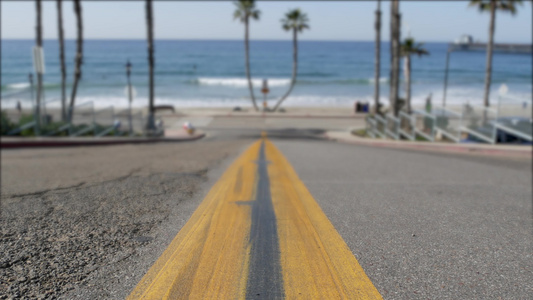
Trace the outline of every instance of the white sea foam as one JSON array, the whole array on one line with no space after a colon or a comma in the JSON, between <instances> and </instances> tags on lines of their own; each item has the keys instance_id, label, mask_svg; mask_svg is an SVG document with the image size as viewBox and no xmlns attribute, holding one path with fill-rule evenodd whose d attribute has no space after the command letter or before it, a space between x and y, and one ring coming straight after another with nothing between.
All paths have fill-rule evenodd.
<instances>
[{"instance_id":1,"label":"white sea foam","mask_svg":"<svg viewBox=\"0 0 533 300\"><path fill-rule=\"evenodd\" d=\"M30 84L26 82L23 82L19 83L8 84L5 86L9 89L22 89L27 88L31 85Z\"/></svg>"},{"instance_id":2,"label":"white sea foam","mask_svg":"<svg viewBox=\"0 0 533 300\"><path fill-rule=\"evenodd\" d=\"M227 78L205 77L201 77L196 80L200 85L219 86L244 87L248 86L248 80L245 78ZM268 80L268 86L285 86L290 84L290 79L284 78L273 78ZM259 87L262 86L263 78L253 78L252 81L253 86Z\"/></svg>"},{"instance_id":3,"label":"white sea foam","mask_svg":"<svg viewBox=\"0 0 533 300\"><path fill-rule=\"evenodd\" d=\"M380 83L387 83L388 81L388 77L380 77L379 80ZM368 79L368 83L369 83L373 84L375 81L375 80L373 77Z\"/></svg>"},{"instance_id":4,"label":"white sea foam","mask_svg":"<svg viewBox=\"0 0 533 300\"><path fill-rule=\"evenodd\" d=\"M344 95L340 96L329 95L297 94L292 94L286 100L283 105L289 107L353 107L355 101L361 101L373 104L373 94L348 96ZM155 105L173 105L178 109L181 107L233 107L237 106L250 107L251 105L249 98L243 95L242 97L221 97L217 98L213 97L206 98L202 97L181 97L177 96L159 97L155 96ZM479 89L469 88L449 88L447 95L447 105L460 105L465 103L476 104L482 104L483 91ZM116 110L121 110L128 107L128 99L124 96L118 96L96 95L92 96L80 95L76 99L76 104L80 104L88 102L92 102L97 109L114 106ZM441 105L443 96L442 90L432 89L416 91L412 97L412 103L413 107L420 107L424 105L429 93L432 93L432 101L433 105ZM14 107L19 99L22 103L23 107L30 107L32 103L27 94L17 97L2 99L2 106L7 107ZM531 101L532 97L531 93L509 92L508 98L517 99L521 101ZM132 106L138 108L148 106L148 100L146 96L139 96L133 99ZM47 108L59 108L60 104L57 96L50 95L46 98ZM495 106L499 98L496 90L491 93L491 103ZM385 105L389 105L388 94L382 92L382 96L379 101ZM268 100L269 105L274 105L278 98L272 95Z\"/></svg>"}]
</instances>

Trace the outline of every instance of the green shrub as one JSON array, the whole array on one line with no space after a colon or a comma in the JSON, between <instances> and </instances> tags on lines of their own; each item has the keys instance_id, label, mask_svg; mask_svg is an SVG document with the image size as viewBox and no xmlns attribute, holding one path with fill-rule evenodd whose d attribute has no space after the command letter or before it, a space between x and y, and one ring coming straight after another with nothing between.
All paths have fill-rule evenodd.
<instances>
[{"instance_id":1,"label":"green shrub","mask_svg":"<svg viewBox=\"0 0 533 300\"><path fill-rule=\"evenodd\" d=\"M1 111L1 135L5 135L14 128L14 124L11 121L7 115L8 114L4 111Z\"/></svg>"},{"instance_id":2,"label":"green shrub","mask_svg":"<svg viewBox=\"0 0 533 300\"><path fill-rule=\"evenodd\" d=\"M34 121L34 119L33 115L21 115L21 118L20 116L19 121L16 127L20 127ZM31 127L23 130L17 135L26 136L35 136L34 128L33 126Z\"/></svg>"}]
</instances>

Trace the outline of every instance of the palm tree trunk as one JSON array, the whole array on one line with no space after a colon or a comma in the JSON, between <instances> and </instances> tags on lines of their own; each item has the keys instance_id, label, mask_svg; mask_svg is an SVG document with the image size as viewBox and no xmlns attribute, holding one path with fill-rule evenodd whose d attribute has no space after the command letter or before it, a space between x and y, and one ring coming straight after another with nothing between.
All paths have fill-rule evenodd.
<instances>
[{"instance_id":1,"label":"palm tree trunk","mask_svg":"<svg viewBox=\"0 0 533 300\"><path fill-rule=\"evenodd\" d=\"M393 109L393 113L396 117L398 114L398 99L399 81L400 59L400 23L399 4L399 0L393 0L391 4L391 60L390 99L391 105Z\"/></svg>"},{"instance_id":2,"label":"palm tree trunk","mask_svg":"<svg viewBox=\"0 0 533 300\"><path fill-rule=\"evenodd\" d=\"M151 130L155 130L154 107L154 74L153 39L153 25L152 0L146 0L146 9L147 31L148 52L149 74L149 113L148 120L147 129Z\"/></svg>"},{"instance_id":3,"label":"palm tree trunk","mask_svg":"<svg viewBox=\"0 0 533 300\"><path fill-rule=\"evenodd\" d=\"M40 133L41 118L40 107L41 98L42 90L42 73L37 72L37 88L36 99L35 114L36 130L36 134L39 135ZM37 47L42 48L42 11L41 0L36 0L36 41Z\"/></svg>"},{"instance_id":4,"label":"palm tree trunk","mask_svg":"<svg viewBox=\"0 0 533 300\"><path fill-rule=\"evenodd\" d=\"M296 81L297 75L298 52L297 37L297 30L295 27L293 30L293 65L292 76L290 86L287 92L280 98L276 104L273 109L273 111L276 111L282 103L289 95L291 93Z\"/></svg>"},{"instance_id":5,"label":"palm tree trunk","mask_svg":"<svg viewBox=\"0 0 533 300\"><path fill-rule=\"evenodd\" d=\"M411 59L410 55L405 56L406 62L406 109L408 114L412 113L411 112Z\"/></svg>"},{"instance_id":6,"label":"palm tree trunk","mask_svg":"<svg viewBox=\"0 0 533 300\"><path fill-rule=\"evenodd\" d=\"M496 6L493 0L492 2L491 0L490 15L489 39L487 45L486 69L485 79L484 94L484 105L489 108L490 104L489 99L491 82L492 62L493 45L493 41L495 28Z\"/></svg>"},{"instance_id":7,"label":"palm tree trunk","mask_svg":"<svg viewBox=\"0 0 533 300\"><path fill-rule=\"evenodd\" d=\"M381 14L380 5L382 1L378 0L378 7L376 11L376 19L375 28L376 32L375 53L375 69L374 100L375 114L379 114L379 105L380 83L379 81L380 77L380 52L381 40L380 36L381 26Z\"/></svg>"},{"instance_id":8,"label":"palm tree trunk","mask_svg":"<svg viewBox=\"0 0 533 300\"><path fill-rule=\"evenodd\" d=\"M66 104L66 71L64 51L64 36L62 16L62 0L57 0L58 26L59 51L60 64L61 72L61 116L63 121L67 121Z\"/></svg>"},{"instance_id":9,"label":"palm tree trunk","mask_svg":"<svg viewBox=\"0 0 533 300\"><path fill-rule=\"evenodd\" d=\"M79 80L81 77L81 66L83 59L83 36L82 17L82 13L81 4L80 0L74 0L74 10L76 15L77 21L77 51L75 61L75 68L73 85L72 89L69 110L69 122L72 122L76 93Z\"/></svg>"},{"instance_id":10,"label":"palm tree trunk","mask_svg":"<svg viewBox=\"0 0 533 300\"><path fill-rule=\"evenodd\" d=\"M258 111L258 109L255 98L253 90L253 86L250 73L249 52L249 17L246 17L245 20L245 42L244 40L245 46L245 69L248 82L248 85L252 102L253 105L255 110Z\"/></svg>"}]
</instances>

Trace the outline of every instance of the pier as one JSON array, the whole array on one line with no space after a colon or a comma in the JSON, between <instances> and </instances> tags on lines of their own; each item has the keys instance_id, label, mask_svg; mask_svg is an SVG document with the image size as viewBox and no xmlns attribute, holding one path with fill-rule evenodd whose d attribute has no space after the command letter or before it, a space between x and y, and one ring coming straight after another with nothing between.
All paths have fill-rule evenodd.
<instances>
[{"instance_id":1,"label":"pier","mask_svg":"<svg viewBox=\"0 0 533 300\"><path fill-rule=\"evenodd\" d=\"M494 44L493 48L493 52L508 53L531 54L533 52L533 48L531 44ZM486 43L449 43L449 51L486 51L487 45Z\"/></svg>"}]
</instances>

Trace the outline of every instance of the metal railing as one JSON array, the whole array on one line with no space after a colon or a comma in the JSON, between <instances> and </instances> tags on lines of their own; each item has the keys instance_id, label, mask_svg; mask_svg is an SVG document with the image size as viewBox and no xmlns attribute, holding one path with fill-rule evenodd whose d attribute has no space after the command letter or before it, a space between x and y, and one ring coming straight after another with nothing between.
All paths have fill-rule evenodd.
<instances>
[{"instance_id":1,"label":"metal railing","mask_svg":"<svg viewBox=\"0 0 533 300\"><path fill-rule=\"evenodd\" d=\"M376 137L375 133L376 127L377 126L376 122L372 117L367 115L365 118L365 126L366 124L365 130L366 134L372 138L374 138Z\"/></svg>"},{"instance_id":2,"label":"metal railing","mask_svg":"<svg viewBox=\"0 0 533 300\"><path fill-rule=\"evenodd\" d=\"M464 104L459 112L445 107L436 106L429 112L423 109L416 109L410 114L401 110L397 118L391 115L383 116L379 115L366 117L366 133L373 138L386 138L416 140L419 136L433 143L438 136L459 143L465 138L471 141L495 144L499 142L533 142L533 103L531 99L520 99L499 95L497 105L490 107L480 105Z\"/></svg>"},{"instance_id":3,"label":"metal railing","mask_svg":"<svg viewBox=\"0 0 533 300\"><path fill-rule=\"evenodd\" d=\"M387 121L383 117L378 114L377 113L374 117L374 118L376 121L376 127L375 134L381 138L384 139L386 139L386 135L385 131L387 126Z\"/></svg>"},{"instance_id":4,"label":"metal railing","mask_svg":"<svg viewBox=\"0 0 533 300\"><path fill-rule=\"evenodd\" d=\"M495 124L497 131L498 139L503 141L507 140L507 135L509 134L528 141L533 141L533 130L532 103L531 99L526 100L522 99L519 99L507 96L499 96L497 106L498 114L498 118Z\"/></svg>"},{"instance_id":5,"label":"metal railing","mask_svg":"<svg viewBox=\"0 0 533 300\"><path fill-rule=\"evenodd\" d=\"M0 101L2 102L2 106L6 105L6 100L20 101L22 111L20 112L10 111L6 111L7 116L12 120L16 120L16 124L20 122L20 118L24 116L22 112L24 110L24 103L30 103L31 107L31 114L34 115L34 120L23 124L17 128L13 129L6 134L9 135L15 135L27 129L33 128L34 131L37 132L37 124L35 121L35 114L36 114L34 102L35 101L33 89L30 87L28 87L23 89L16 91L0 94Z\"/></svg>"},{"instance_id":6,"label":"metal railing","mask_svg":"<svg viewBox=\"0 0 533 300\"><path fill-rule=\"evenodd\" d=\"M69 131L69 136L79 136L93 131L93 134L96 126L95 113L94 103L92 101L88 101L74 106L70 122Z\"/></svg>"},{"instance_id":7,"label":"metal railing","mask_svg":"<svg viewBox=\"0 0 533 300\"><path fill-rule=\"evenodd\" d=\"M128 135L145 134L146 121L141 111L130 116L131 110L126 110L116 114L113 106L108 107L96 110L93 102L91 101L75 105L71 118L69 123L63 124L54 122L54 119L58 120L62 119L61 112L61 100L56 98L45 101L44 90L43 88L39 107L36 106L35 91L34 87L30 86L26 88L10 92L5 92L0 94L0 99L3 105L13 100L13 107L18 100L22 105L22 111L8 110L6 112L9 118L17 123L21 122L21 117L25 117L20 126L9 131L7 135L15 135L19 134L25 130L32 129L33 133L37 135L50 136L65 134L72 136L78 136L90 133L97 138L112 133L116 135ZM31 111L32 118L28 118L27 111ZM23 109L29 104L31 109ZM40 115L37 115L38 110Z\"/></svg>"},{"instance_id":8,"label":"metal railing","mask_svg":"<svg viewBox=\"0 0 533 300\"><path fill-rule=\"evenodd\" d=\"M468 134L471 139L493 144L496 143L496 133L497 129L495 125L498 120L498 111L481 105L471 105L467 104L463 106L461 118L461 123L460 132Z\"/></svg>"},{"instance_id":9,"label":"metal railing","mask_svg":"<svg viewBox=\"0 0 533 300\"><path fill-rule=\"evenodd\" d=\"M399 111L399 125L398 132L401 138L403 136L409 140L414 141L415 139L415 130L414 132L415 124L415 119L414 115L410 115L403 111Z\"/></svg>"},{"instance_id":10,"label":"metal railing","mask_svg":"<svg viewBox=\"0 0 533 300\"><path fill-rule=\"evenodd\" d=\"M399 127L400 123L399 119L392 115L393 114L389 114L385 116L386 121L386 125L385 130L386 135L387 135L396 140L400 139L399 132Z\"/></svg>"},{"instance_id":11,"label":"metal railing","mask_svg":"<svg viewBox=\"0 0 533 300\"><path fill-rule=\"evenodd\" d=\"M435 117L435 129L439 131L442 135L451 140L458 143L461 139L462 113L451 110L443 107L435 106L432 110L431 114Z\"/></svg>"},{"instance_id":12,"label":"metal railing","mask_svg":"<svg viewBox=\"0 0 533 300\"><path fill-rule=\"evenodd\" d=\"M115 129L116 129L117 125L115 122L114 106L107 106L109 107L102 108L96 111L95 112L94 137L100 137L106 135L110 133Z\"/></svg>"},{"instance_id":13,"label":"metal railing","mask_svg":"<svg viewBox=\"0 0 533 300\"><path fill-rule=\"evenodd\" d=\"M417 135L422 137L432 142L434 141L435 125L436 121L435 120L435 116L423 110L413 110L412 114L413 122L413 130L415 140Z\"/></svg>"}]
</instances>

